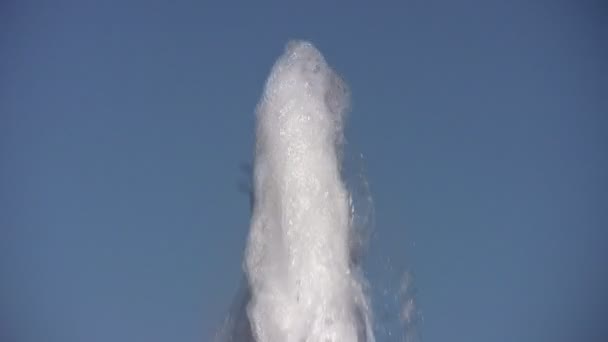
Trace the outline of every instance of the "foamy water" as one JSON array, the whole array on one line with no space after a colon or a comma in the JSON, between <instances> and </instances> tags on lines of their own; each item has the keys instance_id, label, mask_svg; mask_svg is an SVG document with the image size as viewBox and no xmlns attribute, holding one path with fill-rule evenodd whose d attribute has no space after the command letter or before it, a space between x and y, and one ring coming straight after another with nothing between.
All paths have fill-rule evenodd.
<instances>
[{"instance_id":1,"label":"foamy water","mask_svg":"<svg viewBox=\"0 0 608 342\"><path fill-rule=\"evenodd\" d=\"M247 285L219 339L224 341L291 342L315 341L334 342L374 341L371 309L364 291L364 282L356 260L358 251L354 236L352 202L341 175L341 164L344 116L349 104L349 95L346 85L328 65L321 54L312 44L305 42L291 42L273 67L257 110L256 142L253 175L253 209L244 265Z\"/></svg>"}]
</instances>

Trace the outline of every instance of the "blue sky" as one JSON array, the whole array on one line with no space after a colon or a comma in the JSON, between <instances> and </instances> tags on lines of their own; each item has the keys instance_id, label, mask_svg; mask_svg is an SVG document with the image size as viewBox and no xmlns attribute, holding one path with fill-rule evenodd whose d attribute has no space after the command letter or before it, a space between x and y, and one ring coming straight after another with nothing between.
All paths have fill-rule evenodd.
<instances>
[{"instance_id":1,"label":"blue sky","mask_svg":"<svg viewBox=\"0 0 608 342\"><path fill-rule=\"evenodd\" d=\"M240 264L248 227L249 204L236 185L245 178L239 165L252 159L254 111L267 74L289 39L310 39L351 86L353 102L347 129L348 152L362 154L375 205L375 226L365 267L378 308L393 305L381 292L396 283L404 269L413 272L423 322L419 327L423 341L597 341L606 336L608 211L607 90L606 7L599 1L411 1L397 5L329 2L219 4L200 1L7 1L0 7L0 341L207 341L227 311L241 282Z\"/></svg>"}]
</instances>

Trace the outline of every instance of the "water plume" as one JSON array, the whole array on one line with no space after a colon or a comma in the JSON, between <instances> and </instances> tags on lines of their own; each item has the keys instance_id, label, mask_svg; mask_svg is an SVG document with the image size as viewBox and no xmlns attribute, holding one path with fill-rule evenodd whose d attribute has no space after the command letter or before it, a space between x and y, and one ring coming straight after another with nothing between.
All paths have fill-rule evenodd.
<instances>
[{"instance_id":1,"label":"water plume","mask_svg":"<svg viewBox=\"0 0 608 342\"><path fill-rule=\"evenodd\" d=\"M263 95L256 111L256 140L253 173L253 209L244 263L246 283L219 338L222 341L291 342L314 341L333 342L373 342L372 315L358 263L359 245L353 223L353 204L341 175L344 117L349 105L349 94L346 84L327 64L320 52L311 43L296 41L288 44L284 53L275 64L267 81Z\"/></svg>"}]
</instances>

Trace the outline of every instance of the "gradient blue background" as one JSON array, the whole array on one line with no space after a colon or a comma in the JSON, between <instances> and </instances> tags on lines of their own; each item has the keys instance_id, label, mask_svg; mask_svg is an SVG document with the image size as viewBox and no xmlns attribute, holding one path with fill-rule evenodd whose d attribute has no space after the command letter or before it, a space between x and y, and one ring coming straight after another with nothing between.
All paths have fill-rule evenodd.
<instances>
[{"instance_id":1,"label":"gradient blue background","mask_svg":"<svg viewBox=\"0 0 608 342\"><path fill-rule=\"evenodd\" d=\"M603 1L404 1L399 5L345 2L209 3L202 1L3 1L0 7L0 341L116 341L208 341L227 311L241 280L240 264L248 226L248 200L236 187L246 177L238 167L252 158L253 112L270 68L290 38L310 39L352 87L353 103L347 134L349 151L364 153L366 172L375 201L376 223L366 265L381 320L391 320L391 298L381 294L408 268L414 276L423 323L419 325L422 341L600 341L608 336L608 183L607 8Z\"/></svg>"}]
</instances>

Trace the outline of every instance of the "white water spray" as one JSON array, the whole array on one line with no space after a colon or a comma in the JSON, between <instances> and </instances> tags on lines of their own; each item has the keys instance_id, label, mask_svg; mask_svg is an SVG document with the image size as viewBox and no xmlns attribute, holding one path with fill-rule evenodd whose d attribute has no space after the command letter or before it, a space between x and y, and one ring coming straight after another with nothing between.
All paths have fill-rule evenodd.
<instances>
[{"instance_id":1,"label":"white water spray","mask_svg":"<svg viewBox=\"0 0 608 342\"><path fill-rule=\"evenodd\" d=\"M248 287L236 310L246 311L246 316L234 317L220 339L231 341L284 342L357 342L373 342L371 310L364 292L362 278L354 254L352 218L353 214L352 203L341 176L341 161L343 138L343 119L349 103L348 92L344 83L327 65L322 55L308 42L291 42L274 66L257 109L256 143L253 182L254 205L244 264Z\"/></svg>"}]
</instances>

